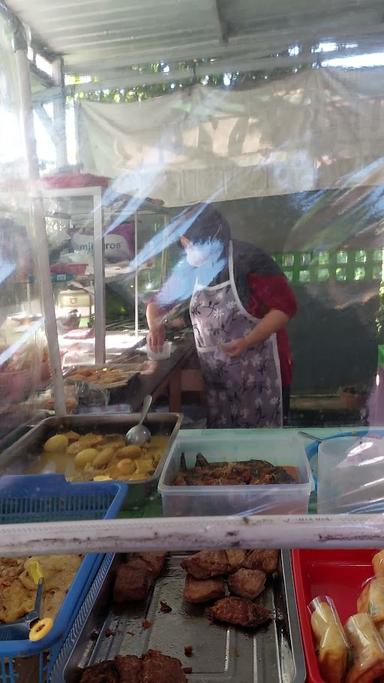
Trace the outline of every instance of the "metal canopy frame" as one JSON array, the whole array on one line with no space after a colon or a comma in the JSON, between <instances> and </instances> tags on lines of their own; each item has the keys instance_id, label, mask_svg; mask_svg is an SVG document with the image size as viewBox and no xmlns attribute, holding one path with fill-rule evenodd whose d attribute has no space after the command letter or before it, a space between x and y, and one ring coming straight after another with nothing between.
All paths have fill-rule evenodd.
<instances>
[{"instance_id":1,"label":"metal canopy frame","mask_svg":"<svg viewBox=\"0 0 384 683\"><path fill-rule=\"evenodd\" d=\"M191 69L177 63L196 61L197 77L229 71L268 71L275 68L287 68L318 61L321 57L310 50L321 41L331 41L341 46L332 56L352 55L351 50L372 51L381 49L384 30L382 3L378 0L336 0L330 5L329 0L290 0L288 13L286 0L193 0L111 0L66 0L8 0L9 5L32 29L32 47L45 55L49 61L63 57L65 72L93 76L102 87L130 87L143 83L150 84L166 82L171 79L181 80L193 76ZM162 60L172 66L169 74L162 72L149 74L128 68L147 65ZM296 45L301 46L300 54L289 54L288 49ZM57 91L44 79L52 97L57 97Z\"/></svg>"}]
</instances>

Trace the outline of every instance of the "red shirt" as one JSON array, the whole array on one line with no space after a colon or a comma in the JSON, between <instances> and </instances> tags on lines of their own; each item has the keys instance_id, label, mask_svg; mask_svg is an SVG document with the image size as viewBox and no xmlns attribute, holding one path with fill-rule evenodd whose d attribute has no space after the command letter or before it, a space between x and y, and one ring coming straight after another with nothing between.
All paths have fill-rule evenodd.
<instances>
[{"instance_id":1,"label":"red shirt","mask_svg":"<svg viewBox=\"0 0 384 683\"><path fill-rule=\"evenodd\" d=\"M247 282L249 290L249 297L247 309L250 314L258 318L263 318L271 309L276 309L281 311L291 318L297 313L297 304L295 296L288 283L287 279L283 274L273 275L249 273L247 276ZM277 332L277 341L280 363L282 385L287 386L291 385L293 361L287 333L284 327Z\"/></svg>"}]
</instances>

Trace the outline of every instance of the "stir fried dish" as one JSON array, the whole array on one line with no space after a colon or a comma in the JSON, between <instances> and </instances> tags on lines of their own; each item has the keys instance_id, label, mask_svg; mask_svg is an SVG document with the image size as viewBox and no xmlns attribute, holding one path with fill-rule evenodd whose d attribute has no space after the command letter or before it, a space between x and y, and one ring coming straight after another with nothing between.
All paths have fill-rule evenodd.
<instances>
[{"instance_id":1,"label":"stir fried dish","mask_svg":"<svg viewBox=\"0 0 384 683\"><path fill-rule=\"evenodd\" d=\"M273 484L283 484L296 483L298 479L296 470L290 467L276 466L264 460L253 460L233 462L214 462L210 463L200 452L196 457L196 462L194 467L190 469L187 468L186 461L183 453L180 462L180 470L172 483L177 486L197 486L238 485Z\"/></svg>"}]
</instances>

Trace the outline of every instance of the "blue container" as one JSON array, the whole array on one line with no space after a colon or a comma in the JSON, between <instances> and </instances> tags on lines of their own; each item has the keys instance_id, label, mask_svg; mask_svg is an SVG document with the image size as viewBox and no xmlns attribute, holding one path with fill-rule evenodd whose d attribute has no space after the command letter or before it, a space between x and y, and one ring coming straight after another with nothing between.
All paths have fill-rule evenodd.
<instances>
[{"instance_id":1,"label":"blue container","mask_svg":"<svg viewBox=\"0 0 384 683\"><path fill-rule=\"evenodd\" d=\"M0 478L0 523L4 524L61 521L103 519L115 518L123 504L127 491L127 485L116 482L104 482L68 483L62 475L19 476L5 476ZM37 642L26 640L0 640L0 683L24 683L17 671L21 662L18 658L35 656L38 660L38 683L42 683L47 680L56 658L91 584L102 562L104 554L94 553L85 556L56 617L52 628L46 637Z\"/></svg>"},{"instance_id":2,"label":"blue container","mask_svg":"<svg viewBox=\"0 0 384 683\"><path fill-rule=\"evenodd\" d=\"M67 672L66 668L73 651L77 645L83 631L84 626L88 619L103 588L112 566L115 556L112 552L105 555L95 578L76 617L64 643L62 644L62 648L55 660L54 666L50 671L49 683L64 683Z\"/></svg>"}]
</instances>

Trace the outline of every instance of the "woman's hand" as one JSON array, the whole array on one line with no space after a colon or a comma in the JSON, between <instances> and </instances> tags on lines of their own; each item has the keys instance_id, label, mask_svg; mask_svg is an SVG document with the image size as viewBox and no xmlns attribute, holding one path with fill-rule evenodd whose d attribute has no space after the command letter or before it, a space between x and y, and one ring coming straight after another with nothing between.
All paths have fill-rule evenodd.
<instances>
[{"instance_id":1,"label":"woman's hand","mask_svg":"<svg viewBox=\"0 0 384 683\"><path fill-rule=\"evenodd\" d=\"M153 352L157 353L162 351L163 346L165 339L165 329L163 325L159 325L150 329L147 336L147 343L149 347Z\"/></svg>"},{"instance_id":2,"label":"woman's hand","mask_svg":"<svg viewBox=\"0 0 384 683\"><path fill-rule=\"evenodd\" d=\"M222 345L222 350L226 353L231 357L236 357L240 356L248 349L249 345L246 338L239 338L227 343Z\"/></svg>"}]
</instances>

